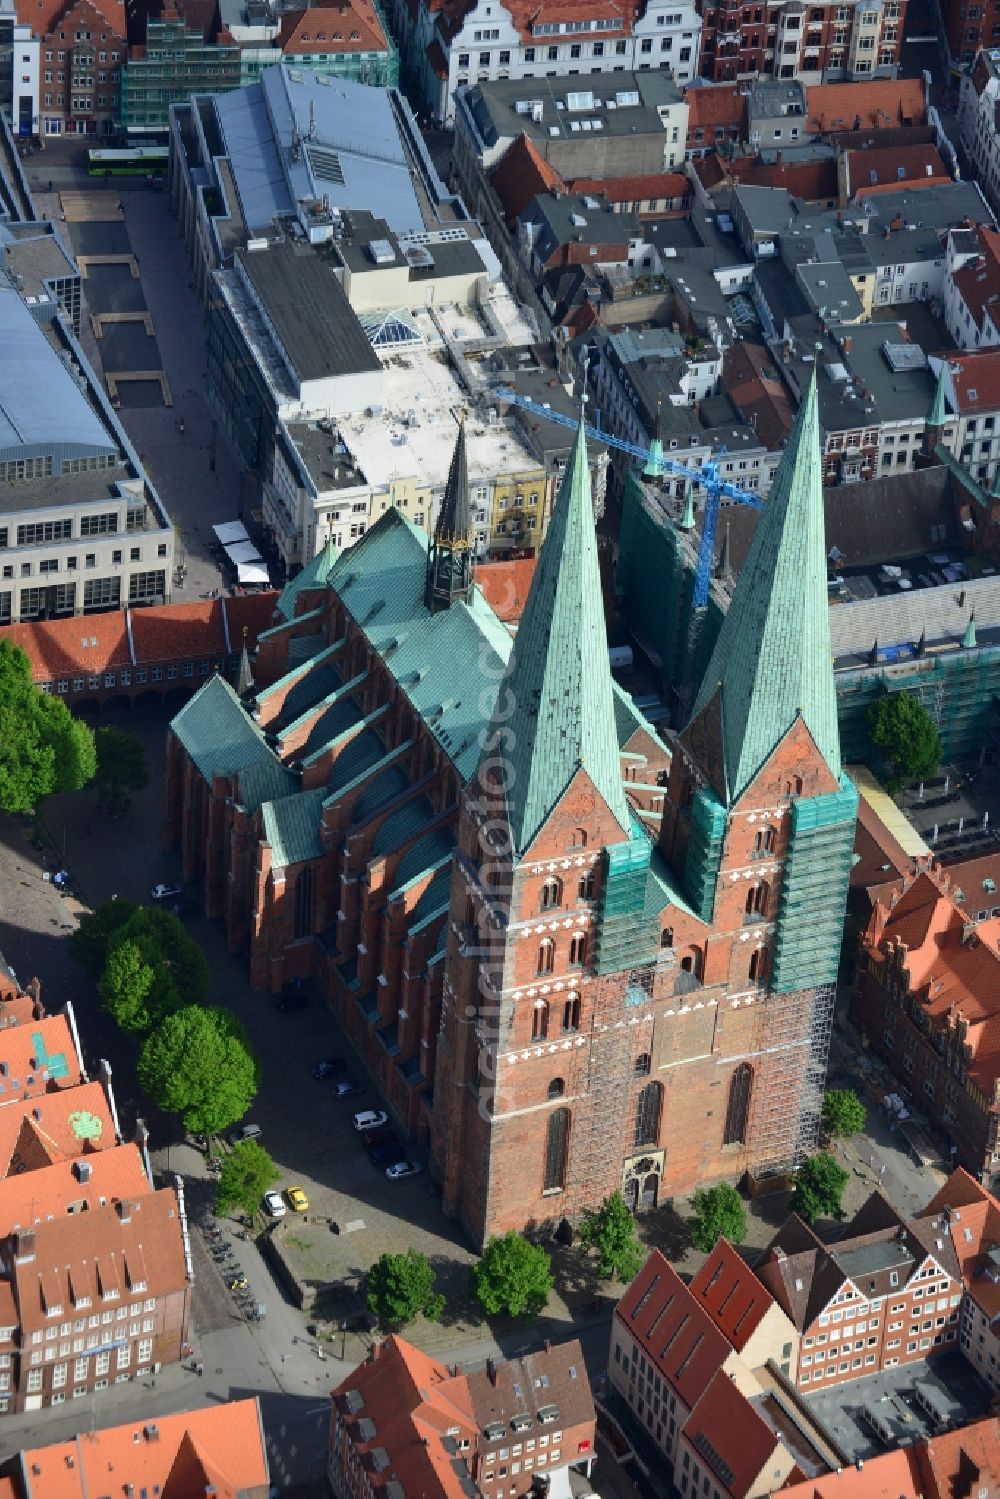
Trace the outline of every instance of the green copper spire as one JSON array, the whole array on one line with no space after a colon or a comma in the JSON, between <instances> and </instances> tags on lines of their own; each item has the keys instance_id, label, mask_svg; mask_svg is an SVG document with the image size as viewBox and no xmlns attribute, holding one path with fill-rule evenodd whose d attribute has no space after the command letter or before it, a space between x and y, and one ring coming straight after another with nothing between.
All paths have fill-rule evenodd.
<instances>
[{"instance_id":1,"label":"green copper spire","mask_svg":"<svg viewBox=\"0 0 1000 1499\"><path fill-rule=\"evenodd\" d=\"M946 361L942 360L938 376L934 397L926 418L925 424L927 428L943 428L948 418L948 414L945 396L945 385L947 373Z\"/></svg>"},{"instance_id":2,"label":"green copper spire","mask_svg":"<svg viewBox=\"0 0 1000 1499\"><path fill-rule=\"evenodd\" d=\"M685 499L685 508L680 523L681 529L688 531L694 530L695 524L695 515L693 495L693 491L689 489Z\"/></svg>"},{"instance_id":3,"label":"green copper spire","mask_svg":"<svg viewBox=\"0 0 1000 1499\"><path fill-rule=\"evenodd\" d=\"M248 634L248 627L244 625L242 647L239 666L237 685L237 693L241 697L251 691L254 685L247 644Z\"/></svg>"},{"instance_id":4,"label":"green copper spire","mask_svg":"<svg viewBox=\"0 0 1000 1499\"><path fill-rule=\"evenodd\" d=\"M622 781L599 569L586 438L581 420L497 699L497 716L487 741L483 773L487 788L491 782L490 763L498 765L500 783L506 786L506 809L514 857L522 857L581 767L586 772L622 830L623 837L629 837L630 819Z\"/></svg>"},{"instance_id":5,"label":"green copper spire","mask_svg":"<svg viewBox=\"0 0 1000 1499\"><path fill-rule=\"evenodd\" d=\"M717 711L707 716L702 728L718 737L723 785L716 788L730 805L740 797L800 715L831 772L839 778L841 764L827 597L825 524L815 377L800 407L694 706L692 721L716 700Z\"/></svg>"},{"instance_id":6,"label":"green copper spire","mask_svg":"<svg viewBox=\"0 0 1000 1499\"><path fill-rule=\"evenodd\" d=\"M963 649L972 649L977 647L977 637L974 610L970 615L961 643Z\"/></svg>"}]
</instances>

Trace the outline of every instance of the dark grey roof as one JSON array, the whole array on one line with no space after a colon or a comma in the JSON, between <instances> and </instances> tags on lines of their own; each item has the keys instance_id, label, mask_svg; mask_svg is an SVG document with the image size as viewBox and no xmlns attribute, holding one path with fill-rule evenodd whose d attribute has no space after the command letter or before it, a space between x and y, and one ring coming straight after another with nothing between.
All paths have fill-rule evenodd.
<instances>
[{"instance_id":1,"label":"dark grey roof","mask_svg":"<svg viewBox=\"0 0 1000 1499\"><path fill-rule=\"evenodd\" d=\"M256 251L239 250L236 255L301 381L380 370L380 363L331 267L311 246L285 242Z\"/></svg>"},{"instance_id":2,"label":"dark grey roof","mask_svg":"<svg viewBox=\"0 0 1000 1499\"><path fill-rule=\"evenodd\" d=\"M529 78L479 83L469 90L465 100L483 140L491 145L500 139L512 139L523 133L538 141L583 139L582 121L600 121L599 135L663 134L663 126L657 110L677 104L682 97L677 85L663 72L653 69L639 73L609 73L557 78ZM571 110L567 99L572 93L578 101L590 95L594 103L589 107L579 102ZM518 112L517 105L525 106L539 102L542 109L533 111ZM638 103L620 104L620 100L638 93Z\"/></svg>"},{"instance_id":3,"label":"dark grey roof","mask_svg":"<svg viewBox=\"0 0 1000 1499\"><path fill-rule=\"evenodd\" d=\"M874 201L873 222L870 232L877 232L875 220L886 223L898 216L903 218L905 224L924 229L934 228L943 229L958 225L967 219L990 226L995 224L994 216L976 183L960 181L927 189L904 190L877 194Z\"/></svg>"}]
</instances>

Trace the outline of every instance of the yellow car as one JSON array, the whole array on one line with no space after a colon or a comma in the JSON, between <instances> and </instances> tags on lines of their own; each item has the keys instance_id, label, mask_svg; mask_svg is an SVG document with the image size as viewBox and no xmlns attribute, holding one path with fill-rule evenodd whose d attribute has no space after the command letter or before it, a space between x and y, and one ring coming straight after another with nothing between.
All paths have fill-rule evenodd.
<instances>
[{"instance_id":1,"label":"yellow car","mask_svg":"<svg viewBox=\"0 0 1000 1499\"><path fill-rule=\"evenodd\" d=\"M289 1206L293 1212L304 1213L309 1210L309 1200L304 1190L298 1186L293 1186L286 1189L285 1195Z\"/></svg>"}]
</instances>

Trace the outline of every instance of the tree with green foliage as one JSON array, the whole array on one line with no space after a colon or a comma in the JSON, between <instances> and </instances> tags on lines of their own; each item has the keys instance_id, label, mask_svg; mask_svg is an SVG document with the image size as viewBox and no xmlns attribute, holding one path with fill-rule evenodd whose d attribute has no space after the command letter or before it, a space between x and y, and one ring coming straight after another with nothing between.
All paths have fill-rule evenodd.
<instances>
[{"instance_id":1,"label":"tree with green foliage","mask_svg":"<svg viewBox=\"0 0 1000 1499\"><path fill-rule=\"evenodd\" d=\"M487 1315L505 1314L514 1317L537 1315L544 1309L554 1285L550 1257L543 1247L532 1244L515 1230L490 1239L480 1260L471 1267L470 1278L471 1291Z\"/></svg>"},{"instance_id":2,"label":"tree with green foliage","mask_svg":"<svg viewBox=\"0 0 1000 1499\"><path fill-rule=\"evenodd\" d=\"M61 698L41 692L32 681L30 662L25 652L7 640L0 641L0 809L10 812L31 811L53 792L78 790L95 775L96 753L93 733L83 721L74 718Z\"/></svg>"},{"instance_id":3,"label":"tree with green foliage","mask_svg":"<svg viewBox=\"0 0 1000 1499\"><path fill-rule=\"evenodd\" d=\"M99 985L104 1007L122 1030L134 1034L144 1034L155 1021L148 1002L156 976L154 969L147 963L138 945L130 940L119 940L111 950Z\"/></svg>"},{"instance_id":4,"label":"tree with green foliage","mask_svg":"<svg viewBox=\"0 0 1000 1499\"><path fill-rule=\"evenodd\" d=\"M644 1263L645 1252L636 1235L634 1219L619 1190L608 1196L596 1211L585 1213L578 1231L579 1240L586 1248L598 1251L598 1276L604 1280L631 1281Z\"/></svg>"},{"instance_id":5,"label":"tree with green foliage","mask_svg":"<svg viewBox=\"0 0 1000 1499\"><path fill-rule=\"evenodd\" d=\"M790 1208L811 1225L821 1216L841 1219L844 1215L841 1205L843 1193L849 1179L849 1172L841 1166L830 1153L820 1152L806 1160L796 1174Z\"/></svg>"},{"instance_id":6,"label":"tree with green foliage","mask_svg":"<svg viewBox=\"0 0 1000 1499\"><path fill-rule=\"evenodd\" d=\"M692 1198L694 1213L689 1225L692 1242L703 1253L710 1253L721 1236L736 1245L745 1239L747 1228L746 1209L739 1193L730 1183L722 1182L710 1188L696 1190Z\"/></svg>"},{"instance_id":7,"label":"tree with green foliage","mask_svg":"<svg viewBox=\"0 0 1000 1499\"><path fill-rule=\"evenodd\" d=\"M269 1154L256 1140L238 1142L223 1160L217 1185L216 1204L217 1212L223 1214L238 1206L253 1215L260 1207L263 1194L278 1178L279 1173Z\"/></svg>"},{"instance_id":8,"label":"tree with green foliage","mask_svg":"<svg viewBox=\"0 0 1000 1499\"><path fill-rule=\"evenodd\" d=\"M932 776L940 764L941 744L935 723L917 696L911 692L901 691L883 695L870 705L868 712L869 735L872 743L889 764L890 772L884 783L891 794L895 793L905 785Z\"/></svg>"},{"instance_id":9,"label":"tree with green foliage","mask_svg":"<svg viewBox=\"0 0 1000 1499\"><path fill-rule=\"evenodd\" d=\"M111 932L106 941L107 955L100 985L105 1007L123 1029L138 1034L146 1032L170 1014L187 1005L200 1003L207 998L211 973L204 955L177 917L159 907L133 907L127 920ZM96 952L105 931L88 929L86 941L90 944L88 950Z\"/></svg>"},{"instance_id":10,"label":"tree with green foliage","mask_svg":"<svg viewBox=\"0 0 1000 1499\"><path fill-rule=\"evenodd\" d=\"M396 1327L411 1322L421 1313L427 1320L436 1321L444 1310L445 1298L436 1291L435 1272L426 1256L411 1248L400 1254L383 1253L370 1269L367 1279L367 1306L381 1327Z\"/></svg>"},{"instance_id":11,"label":"tree with green foliage","mask_svg":"<svg viewBox=\"0 0 1000 1499\"><path fill-rule=\"evenodd\" d=\"M124 810L126 800L125 793L139 791L148 784L149 778L142 741L133 733L109 725L100 727L95 736L97 762L95 778L99 806L112 817Z\"/></svg>"},{"instance_id":12,"label":"tree with green foliage","mask_svg":"<svg viewBox=\"0 0 1000 1499\"><path fill-rule=\"evenodd\" d=\"M238 1019L228 1010L190 1005L167 1016L147 1038L140 1053L138 1068L139 1082L155 1105L166 1112L180 1113L184 1127L195 1134L215 1136L242 1117L256 1094L259 1082L258 1069Z\"/></svg>"},{"instance_id":13,"label":"tree with green foliage","mask_svg":"<svg viewBox=\"0 0 1000 1499\"><path fill-rule=\"evenodd\" d=\"M863 1130L866 1120L866 1108L856 1092L850 1089L831 1089L825 1094L822 1110L822 1125L827 1139L848 1138Z\"/></svg>"},{"instance_id":14,"label":"tree with green foliage","mask_svg":"<svg viewBox=\"0 0 1000 1499\"><path fill-rule=\"evenodd\" d=\"M77 929L72 933L71 943L74 955L79 963L96 979L100 978L107 962L110 945L114 937L139 908L129 901L117 898L103 904L93 911L81 915Z\"/></svg>"}]
</instances>

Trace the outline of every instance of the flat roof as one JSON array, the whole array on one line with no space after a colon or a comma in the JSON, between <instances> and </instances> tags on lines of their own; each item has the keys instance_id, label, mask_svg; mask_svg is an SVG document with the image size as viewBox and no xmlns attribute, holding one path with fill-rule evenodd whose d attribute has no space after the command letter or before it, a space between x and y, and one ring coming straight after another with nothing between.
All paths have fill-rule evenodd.
<instances>
[{"instance_id":1,"label":"flat roof","mask_svg":"<svg viewBox=\"0 0 1000 1499\"><path fill-rule=\"evenodd\" d=\"M244 218L251 233L269 228L276 217L292 214L298 201L327 197L334 209L364 208L387 221L398 234L422 230L425 224L410 162L394 112L395 92L278 64L265 69L257 83L212 97ZM301 143L297 153L291 149L297 129Z\"/></svg>"},{"instance_id":2,"label":"flat roof","mask_svg":"<svg viewBox=\"0 0 1000 1499\"><path fill-rule=\"evenodd\" d=\"M444 343L427 311L423 309L410 313L425 342L389 352L383 365L382 412L375 418L358 413L338 422L341 439L373 490L386 490L394 480L412 479L440 491L444 487L452 455L460 413L468 398L446 354ZM475 408L467 413L466 436L468 470L471 483L491 481L498 475L531 472L541 466L510 421L486 422Z\"/></svg>"},{"instance_id":3,"label":"flat roof","mask_svg":"<svg viewBox=\"0 0 1000 1499\"><path fill-rule=\"evenodd\" d=\"M597 135L661 134L665 127L657 111L680 103L683 96L676 83L656 68L641 72L607 73L573 77L539 77L476 83L469 91L468 106L485 138L516 136L524 133L537 140L582 140L597 128Z\"/></svg>"},{"instance_id":4,"label":"flat roof","mask_svg":"<svg viewBox=\"0 0 1000 1499\"><path fill-rule=\"evenodd\" d=\"M0 402L0 456L16 458L20 449L77 448L83 453L115 451L117 446L25 303L11 285L0 279Z\"/></svg>"},{"instance_id":5,"label":"flat roof","mask_svg":"<svg viewBox=\"0 0 1000 1499\"><path fill-rule=\"evenodd\" d=\"M378 371L380 364L329 262L317 255L312 246L285 241L259 251L238 250L237 258L263 306L301 382L333 376Z\"/></svg>"}]
</instances>

